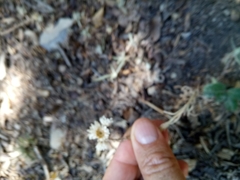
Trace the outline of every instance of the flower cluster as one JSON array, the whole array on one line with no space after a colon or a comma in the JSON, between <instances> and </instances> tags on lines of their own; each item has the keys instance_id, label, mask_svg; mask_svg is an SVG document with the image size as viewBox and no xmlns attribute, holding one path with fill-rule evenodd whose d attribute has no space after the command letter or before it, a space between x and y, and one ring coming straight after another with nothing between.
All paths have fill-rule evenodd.
<instances>
[{"instance_id":1,"label":"flower cluster","mask_svg":"<svg viewBox=\"0 0 240 180\"><path fill-rule=\"evenodd\" d=\"M94 122L87 131L88 133L88 138L91 140L97 140L97 144L96 147L97 151L103 151L107 149L108 149L108 140L110 133L108 126L110 126L113 121L112 122L112 118L107 118L104 116L103 115L100 119L100 123L97 121Z\"/></svg>"}]
</instances>

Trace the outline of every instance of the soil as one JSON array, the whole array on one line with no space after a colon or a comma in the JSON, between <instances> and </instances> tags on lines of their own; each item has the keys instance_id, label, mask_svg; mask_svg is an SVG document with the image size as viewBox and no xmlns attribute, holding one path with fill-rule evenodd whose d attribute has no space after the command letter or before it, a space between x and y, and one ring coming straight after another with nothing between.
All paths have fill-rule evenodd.
<instances>
[{"instance_id":1,"label":"soil","mask_svg":"<svg viewBox=\"0 0 240 180\"><path fill-rule=\"evenodd\" d=\"M131 0L127 1L95 0L80 1L68 0L54 1L18 0L0 1L0 55L4 62L4 66L0 65L0 175L0 179L45 179L49 172L51 180L64 179L102 179L107 163L114 152L114 148L107 152L99 153L95 152L95 142L88 140L86 131L93 122L103 115L114 118L112 133L116 137L120 138L138 117L169 120L140 101L143 99L167 111L175 112L186 103L181 97L183 87L194 90L200 89L214 77L233 87L239 79L239 70L222 75L224 68L222 61L223 57L234 50L231 41L233 41L236 47L240 47L240 0L204 0L200 1L190 0ZM171 146L176 157L189 162L190 170L187 179L191 180L198 179L211 180L240 179L239 138L240 128L239 113L230 113L220 105L210 103L201 107L194 116L182 116L179 122L169 127L169 132L171 136ZM70 68L59 50L47 51L41 44L39 39L47 26L56 24L60 18L74 18L75 13L75 19L72 25L68 27L69 35L66 41L60 45L71 64ZM116 58L121 62L125 61L117 76L97 81L95 80L104 75L112 73L112 69L117 69L118 65ZM101 8L105 10L101 16ZM95 22L93 17L98 18Z\"/></svg>"}]
</instances>

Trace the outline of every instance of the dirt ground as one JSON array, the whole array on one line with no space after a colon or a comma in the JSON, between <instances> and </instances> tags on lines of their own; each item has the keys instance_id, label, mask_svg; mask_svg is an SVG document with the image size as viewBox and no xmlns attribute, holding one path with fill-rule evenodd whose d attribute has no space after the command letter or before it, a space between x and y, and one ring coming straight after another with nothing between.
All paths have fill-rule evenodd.
<instances>
[{"instance_id":1,"label":"dirt ground","mask_svg":"<svg viewBox=\"0 0 240 180\"><path fill-rule=\"evenodd\" d=\"M237 66L223 74L224 66L222 59L240 45L240 0L234 0L108 0L61 0L57 1L49 0L14 0L0 1L0 167L0 179L12 179L40 180L49 178L51 180L98 180L102 178L108 162L111 158L118 144L116 142L109 151L101 153L95 151L95 142L88 140L86 131L93 122L103 115L113 118L114 122L111 131L115 138L120 138L138 117L167 120L169 119L156 111L143 102L149 102L164 110L174 112L181 108L188 101L188 96L183 97L184 91L187 95L191 91L201 91L203 86L213 77L231 86L239 83L240 73ZM181 116L180 120L168 128L171 138L171 146L175 155L189 163L190 170L188 180L236 180L240 179L240 121L239 112L231 113L219 104L210 103L201 104L203 100L201 94L197 100L194 114ZM50 30L46 30L48 26L53 26Z\"/></svg>"}]
</instances>

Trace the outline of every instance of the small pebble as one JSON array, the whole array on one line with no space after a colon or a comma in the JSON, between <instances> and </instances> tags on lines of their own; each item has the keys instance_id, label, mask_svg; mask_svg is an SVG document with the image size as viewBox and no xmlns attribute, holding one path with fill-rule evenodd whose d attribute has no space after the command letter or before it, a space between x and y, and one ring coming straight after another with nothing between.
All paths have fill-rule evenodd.
<instances>
[{"instance_id":1,"label":"small pebble","mask_svg":"<svg viewBox=\"0 0 240 180\"><path fill-rule=\"evenodd\" d=\"M230 11L227 9L226 8L223 12L223 13L225 16L229 16L230 15Z\"/></svg>"},{"instance_id":2,"label":"small pebble","mask_svg":"<svg viewBox=\"0 0 240 180\"><path fill-rule=\"evenodd\" d=\"M177 13L173 13L172 15L172 19L175 21L181 16Z\"/></svg>"},{"instance_id":3,"label":"small pebble","mask_svg":"<svg viewBox=\"0 0 240 180\"><path fill-rule=\"evenodd\" d=\"M155 95L156 91L156 87L154 86L152 86L148 88L147 91L148 95L152 96Z\"/></svg>"},{"instance_id":4,"label":"small pebble","mask_svg":"<svg viewBox=\"0 0 240 180\"><path fill-rule=\"evenodd\" d=\"M81 86L83 83L83 82L82 78L77 78L77 85Z\"/></svg>"},{"instance_id":5,"label":"small pebble","mask_svg":"<svg viewBox=\"0 0 240 180\"><path fill-rule=\"evenodd\" d=\"M66 131L60 128L56 128L55 124L54 126L53 124L50 131L50 146L51 148L56 150L60 148L62 145L63 141L67 140L66 139Z\"/></svg>"},{"instance_id":6,"label":"small pebble","mask_svg":"<svg viewBox=\"0 0 240 180\"><path fill-rule=\"evenodd\" d=\"M52 116L47 116L49 115L43 117L43 122L45 123L49 123L54 121L54 117Z\"/></svg>"},{"instance_id":7,"label":"small pebble","mask_svg":"<svg viewBox=\"0 0 240 180\"><path fill-rule=\"evenodd\" d=\"M39 89L38 92L39 97L40 96L47 97L51 94L50 93L48 90L43 90Z\"/></svg>"},{"instance_id":8,"label":"small pebble","mask_svg":"<svg viewBox=\"0 0 240 180\"><path fill-rule=\"evenodd\" d=\"M14 129L16 130L20 130L21 128L21 126L20 125L16 123L15 125L14 123Z\"/></svg>"},{"instance_id":9,"label":"small pebble","mask_svg":"<svg viewBox=\"0 0 240 180\"><path fill-rule=\"evenodd\" d=\"M58 67L58 71L62 73L64 73L66 70L67 69L65 65L59 65Z\"/></svg>"},{"instance_id":10,"label":"small pebble","mask_svg":"<svg viewBox=\"0 0 240 180\"><path fill-rule=\"evenodd\" d=\"M173 74L172 72L170 76L171 78L172 79L176 79L177 77L177 75L174 71Z\"/></svg>"},{"instance_id":11,"label":"small pebble","mask_svg":"<svg viewBox=\"0 0 240 180\"><path fill-rule=\"evenodd\" d=\"M191 32L183 32L185 33L181 33L181 35L183 39L187 39L191 36Z\"/></svg>"}]
</instances>

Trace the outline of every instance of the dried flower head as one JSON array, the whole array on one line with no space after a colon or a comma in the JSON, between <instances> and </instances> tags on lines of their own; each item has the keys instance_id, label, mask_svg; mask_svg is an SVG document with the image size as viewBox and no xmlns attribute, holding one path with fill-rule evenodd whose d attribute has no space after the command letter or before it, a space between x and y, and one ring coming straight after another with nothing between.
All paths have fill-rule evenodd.
<instances>
[{"instance_id":1,"label":"dried flower head","mask_svg":"<svg viewBox=\"0 0 240 180\"><path fill-rule=\"evenodd\" d=\"M102 142L108 139L108 138L110 134L109 129L105 126L101 125L99 122L95 121L94 124L91 124L90 129L87 130L89 139L93 140L95 139Z\"/></svg>"},{"instance_id":2,"label":"dried flower head","mask_svg":"<svg viewBox=\"0 0 240 180\"><path fill-rule=\"evenodd\" d=\"M99 118L100 124L98 121L94 121L94 122L87 131L88 133L88 138L90 139L97 140L96 150L99 151L103 151L108 149L109 145L109 140L110 132L108 128L108 126L110 126L113 121L112 118L108 118L104 116L103 116Z\"/></svg>"},{"instance_id":3,"label":"dried flower head","mask_svg":"<svg viewBox=\"0 0 240 180\"><path fill-rule=\"evenodd\" d=\"M110 133L108 126L113 122L112 119L113 118L107 118L104 116L103 115L100 119L100 123L97 121L94 122L87 131L88 133L88 138L91 140L97 140L96 150L98 151L102 151L108 149L108 140Z\"/></svg>"}]
</instances>

